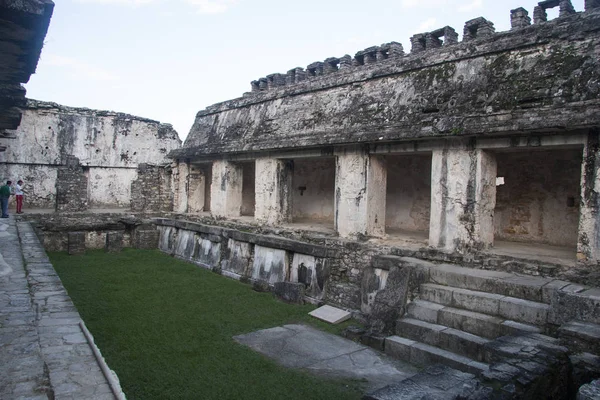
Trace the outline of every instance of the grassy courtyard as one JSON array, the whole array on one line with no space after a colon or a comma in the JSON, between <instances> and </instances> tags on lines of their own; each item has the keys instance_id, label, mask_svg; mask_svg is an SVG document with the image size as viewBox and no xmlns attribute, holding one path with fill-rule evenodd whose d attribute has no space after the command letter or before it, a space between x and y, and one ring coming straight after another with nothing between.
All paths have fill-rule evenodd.
<instances>
[{"instance_id":1,"label":"grassy courtyard","mask_svg":"<svg viewBox=\"0 0 600 400\"><path fill-rule=\"evenodd\" d=\"M117 255L94 251L82 256L69 256L65 253L49 253L51 261L110 366L118 374L127 399L360 399L356 382L325 380L299 371L286 369L233 341L232 336L288 323L309 323L323 329L336 329L316 321L307 315L313 306L294 306L277 301L271 294L254 292L249 286L176 259L159 252L127 249Z\"/></svg>"}]
</instances>

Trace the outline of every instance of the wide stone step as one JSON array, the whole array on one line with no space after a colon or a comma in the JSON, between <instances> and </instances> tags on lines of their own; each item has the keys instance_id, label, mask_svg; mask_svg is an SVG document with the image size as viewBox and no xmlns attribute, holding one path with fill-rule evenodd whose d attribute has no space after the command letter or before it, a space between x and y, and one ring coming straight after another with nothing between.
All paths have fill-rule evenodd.
<instances>
[{"instance_id":1,"label":"wide stone step","mask_svg":"<svg viewBox=\"0 0 600 400\"><path fill-rule=\"evenodd\" d=\"M508 272L485 270L461 267L447 264L433 264L429 265L419 265L419 267L427 270L430 282L437 284L459 288L480 291L549 304L553 295L560 290L573 291L568 288L578 286L568 282L554 279L523 275L518 275Z\"/></svg>"},{"instance_id":2,"label":"wide stone step","mask_svg":"<svg viewBox=\"0 0 600 400\"><path fill-rule=\"evenodd\" d=\"M521 323L515 321L467 310L460 309L431 302L424 300L417 299L408 305L407 310L407 316L412 318L431 323L442 325L467 332L476 335L490 339L494 339L501 336L518 334L523 332L542 333L541 329L535 326Z\"/></svg>"},{"instance_id":3,"label":"wide stone step","mask_svg":"<svg viewBox=\"0 0 600 400\"><path fill-rule=\"evenodd\" d=\"M483 361L483 346L491 340L449 327L409 318L402 318L397 322L396 329L396 334L403 337L441 348L466 357L479 361Z\"/></svg>"},{"instance_id":4,"label":"wide stone step","mask_svg":"<svg viewBox=\"0 0 600 400\"><path fill-rule=\"evenodd\" d=\"M483 351L483 362L490 364L494 364L509 359L516 359L529 360L541 349L548 352L556 354L566 354L569 350L565 347L560 345L560 340L546 335L534 333L525 334L501 337L485 344Z\"/></svg>"},{"instance_id":5,"label":"wide stone step","mask_svg":"<svg viewBox=\"0 0 600 400\"><path fill-rule=\"evenodd\" d=\"M420 342L398 336L391 336L385 339L385 353L392 357L405 361L418 366L426 366L431 364L440 363L459 370L465 372L476 374L489 369L489 365L476 361L464 356Z\"/></svg>"},{"instance_id":6,"label":"wide stone step","mask_svg":"<svg viewBox=\"0 0 600 400\"><path fill-rule=\"evenodd\" d=\"M557 332L562 344L568 347L569 349L581 352L588 352L593 354L600 355L600 325L596 324L578 321L572 321L561 326Z\"/></svg>"},{"instance_id":7,"label":"wide stone step","mask_svg":"<svg viewBox=\"0 0 600 400\"><path fill-rule=\"evenodd\" d=\"M543 327L547 322L550 305L493 293L489 293L428 283L420 285L420 299L452 307L476 312L514 321Z\"/></svg>"}]
</instances>

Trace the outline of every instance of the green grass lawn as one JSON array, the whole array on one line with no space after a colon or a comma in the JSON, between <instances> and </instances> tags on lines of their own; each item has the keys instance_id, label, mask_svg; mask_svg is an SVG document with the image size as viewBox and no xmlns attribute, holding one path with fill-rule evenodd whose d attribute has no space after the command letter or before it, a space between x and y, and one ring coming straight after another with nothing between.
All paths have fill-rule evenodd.
<instances>
[{"instance_id":1,"label":"green grass lawn","mask_svg":"<svg viewBox=\"0 0 600 400\"><path fill-rule=\"evenodd\" d=\"M270 293L256 293L250 286L224 277L156 251L126 249L120 254L108 254L101 251L91 251L81 256L70 256L65 253L49 253L50 259L111 368L117 373L128 399L359 399L358 382L325 380L300 371L286 369L245 347L234 342L231 336L289 323L307 323L332 331L337 330L306 315L315 307L290 305L277 301Z\"/></svg>"}]
</instances>

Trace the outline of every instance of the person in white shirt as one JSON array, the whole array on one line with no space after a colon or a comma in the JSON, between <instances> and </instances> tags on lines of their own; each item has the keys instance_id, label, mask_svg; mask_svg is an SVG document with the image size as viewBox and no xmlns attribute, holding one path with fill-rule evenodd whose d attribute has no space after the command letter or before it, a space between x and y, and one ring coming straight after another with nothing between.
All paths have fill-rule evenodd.
<instances>
[{"instance_id":1,"label":"person in white shirt","mask_svg":"<svg viewBox=\"0 0 600 400\"><path fill-rule=\"evenodd\" d=\"M16 199L16 212L17 214L21 214L23 213L22 209L23 201L23 197L24 193L22 188L23 184L23 180L18 180L17 184L15 185L14 192Z\"/></svg>"}]
</instances>

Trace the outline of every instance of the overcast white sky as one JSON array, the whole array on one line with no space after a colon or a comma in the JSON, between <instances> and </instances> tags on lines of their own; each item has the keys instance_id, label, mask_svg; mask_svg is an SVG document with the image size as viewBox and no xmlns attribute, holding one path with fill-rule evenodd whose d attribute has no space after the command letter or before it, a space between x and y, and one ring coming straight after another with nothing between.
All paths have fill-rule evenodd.
<instances>
[{"instance_id":1,"label":"overcast white sky","mask_svg":"<svg viewBox=\"0 0 600 400\"><path fill-rule=\"evenodd\" d=\"M450 25L462 36L464 21L481 16L494 22L497 32L510 29L510 10L521 6L527 9L532 17L536 0L382 0L307 0L291 2L279 0L55 0L56 6L37 71L26 86L29 98L55 102L66 105L124 112L173 124L183 141L186 137L197 112L212 104L238 97L250 89L250 81L277 72L284 73L291 68L300 67L335 56L352 55L365 48L393 41L402 42L406 52L410 51L409 36ZM572 0L576 11L584 11L583 0ZM557 15L557 10L548 14L552 17Z\"/></svg>"}]
</instances>

